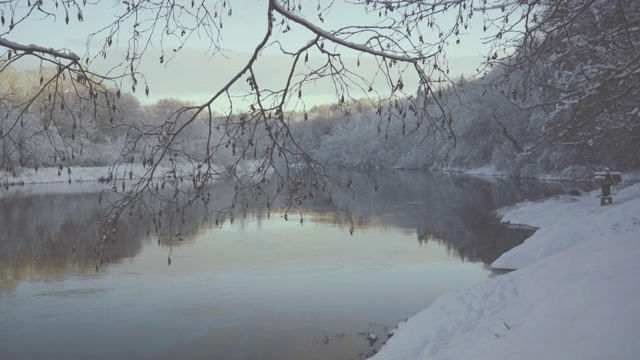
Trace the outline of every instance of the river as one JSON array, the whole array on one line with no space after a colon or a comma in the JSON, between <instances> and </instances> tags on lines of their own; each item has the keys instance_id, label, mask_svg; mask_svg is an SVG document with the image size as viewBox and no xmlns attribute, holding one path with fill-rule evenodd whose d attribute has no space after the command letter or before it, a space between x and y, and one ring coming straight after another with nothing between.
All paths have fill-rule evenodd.
<instances>
[{"instance_id":1,"label":"river","mask_svg":"<svg viewBox=\"0 0 640 360\"><path fill-rule=\"evenodd\" d=\"M188 213L181 241L167 234L148 234L131 220L120 223L117 241L109 247L98 270L91 249L98 232L89 222L98 208L99 184L87 183L36 185L9 188L0 192L0 358L16 359L364 359L383 344L391 328L426 307L445 292L468 287L496 275L487 265L531 234L527 230L506 228L496 223L492 210L527 199L535 200L567 191L576 184L455 176L438 178L423 172L376 172L377 192L368 180L355 178L356 201L346 195L333 200L353 215L355 230L351 236L345 214L322 200L302 204L303 225L297 212L286 222L274 208L267 217L266 209L256 208L219 227L213 221L197 225L198 212Z\"/></svg>"}]
</instances>

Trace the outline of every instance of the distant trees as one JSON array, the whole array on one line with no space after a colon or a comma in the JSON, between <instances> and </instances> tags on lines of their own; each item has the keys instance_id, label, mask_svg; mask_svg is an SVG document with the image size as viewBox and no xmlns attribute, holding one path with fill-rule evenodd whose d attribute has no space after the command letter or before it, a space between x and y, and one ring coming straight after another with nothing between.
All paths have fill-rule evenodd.
<instances>
[{"instance_id":1,"label":"distant trees","mask_svg":"<svg viewBox=\"0 0 640 360\"><path fill-rule=\"evenodd\" d=\"M2 155L1 164L3 169L12 173L23 167L34 168L49 166L63 166L82 165L86 166L107 165L117 160L118 154L124 147L124 136L127 127L134 126L144 117L139 101L133 96L126 94L121 95L120 107L114 111L105 110L106 105L99 99L95 102L83 100L81 96L69 98L55 107L48 100L48 95L41 93L34 96L31 90L38 87L40 77L53 76L51 69L44 69L40 72L32 71L18 71L9 66L2 74L0 82L0 97L3 103L0 113L2 117ZM114 126L114 122L122 124L126 118L128 126ZM15 104L31 103L23 108L16 108ZM62 80L63 86L70 86L68 81Z\"/></svg>"}]
</instances>

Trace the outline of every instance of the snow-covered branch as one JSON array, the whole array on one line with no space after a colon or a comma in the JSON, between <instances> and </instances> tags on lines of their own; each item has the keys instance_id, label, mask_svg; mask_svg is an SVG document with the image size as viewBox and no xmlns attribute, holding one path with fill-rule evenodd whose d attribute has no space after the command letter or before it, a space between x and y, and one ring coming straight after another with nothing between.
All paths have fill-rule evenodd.
<instances>
[{"instance_id":1,"label":"snow-covered branch","mask_svg":"<svg viewBox=\"0 0 640 360\"><path fill-rule=\"evenodd\" d=\"M80 59L80 57L72 52L67 52L56 50L52 48L47 48L39 46L33 44L27 45L20 44L0 37L0 46L4 47L17 52L18 51L26 53L39 53L61 59L65 59L74 62L78 62Z\"/></svg>"},{"instance_id":2,"label":"snow-covered branch","mask_svg":"<svg viewBox=\"0 0 640 360\"><path fill-rule=\"evenodd\" d=\"M271 0L274 10L286 18L304 27L320 37L335 43L359 52L368 54L397 61L414 63L422 59L424 57L411 57L394 54L389 52L379 51L368 46L347 41L313 24L307 20L289 11L279 4L277 0Z\"/></svg>"}]
</instances>

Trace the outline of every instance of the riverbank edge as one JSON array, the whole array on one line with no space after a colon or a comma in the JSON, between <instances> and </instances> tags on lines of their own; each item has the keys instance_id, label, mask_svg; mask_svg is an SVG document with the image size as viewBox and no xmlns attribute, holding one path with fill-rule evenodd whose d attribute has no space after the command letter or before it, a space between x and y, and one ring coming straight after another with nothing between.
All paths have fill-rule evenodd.
<instances>
[{"instance_id":1,"label":"riverbank edge","mask_svg":"<svg viewBox=\"0 0 640 360\"><path fill-rule=\"evenodd\" d=\"M633 359L640 351L640 345L627 336L640 331L638 306L632 304L640 295L640 287L630 274L638 273L640 267L634 256L640 256L640 203L640 184L629 175L624 186L614 198L614 205L600 206L598 198L599 189L579 197L557 196L540 201L517 204L497 211L503 221L533 226L541 229L522 244L506 253L516 271L489 279L468 289L446 293L424 310L415 315L392 332L393 336L373 359L378 360L457 359L473 358L486 359L554 359L576 360L586 358ZM612 298L610 293L623 294ZM508 256L515 251L517 256Z\"/></svg>"},{"instance_id":2,"label":"riverbank edge","mask_svg":"<svg viewBox=\"0 0 640 360\"><path fill-rule=\"evenodd\" d=\"M14 175L0 169L0 185L5 186L58 183L87 182L98 182L102 178L106 178L115 167L109 166L98 166L96 167L65 167L61 169L57 167L48 167L36 169L24 168ZM482 167L473 169L443 169L436 171L445 174L456 174L480 177L495 177L509 179L526 179L542 181L577 182L591 182L592 178L583 174L579 175L574 172L568 172L541 174L534 177L514 176L498 171L491 167ZM627 186L640 181L640 169L623 173L623 186ZM148 170L137 164L123 166L121 167L125 172L127 177L130 170L134 178L139 178ZM157 173L169 172L169 168L158 167ZM410 169L394 169L399 171L412 170Z\"/></svg>"}]
</instances>

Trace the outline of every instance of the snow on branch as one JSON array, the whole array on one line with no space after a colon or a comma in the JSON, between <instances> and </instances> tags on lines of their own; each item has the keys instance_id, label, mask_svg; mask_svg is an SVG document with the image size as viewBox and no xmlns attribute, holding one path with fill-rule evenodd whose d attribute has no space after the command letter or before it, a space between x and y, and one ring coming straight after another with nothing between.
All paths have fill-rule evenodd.
<instances>
[{"instance_id":1,"label":"snow on branch","mask_svg":"<svg viewBox=\"0 0 640 360\"><path fill-rule=\"evenodd\" d=\"M272 1L272 5L274 10L286 18L301 25L317 35L333 42L354 50L385 58L402 62L409 62L413 63L421 59L417 58L396 55L382 51L378 51L367 46L347 41L338 37L331 33L316 26L305 19L298 16L284 8L276 1Z\"/></svg>"},{"instance_id":2,"label":"snow on branch","mask_svg":"<svg viewBox=\"0 0 640 360\"><path fill-rule=\"evenodd\" d=\"M27 53L40 53L52 56L56 58L69 60L73 62L78 62L80 59L80 57L72 52L64 52L56 50L52 48L47 48L39 46L33 44L27 45L23 45L0 37L0 46L16 51L21 51Z\"/></svg>"}]
</instances>

